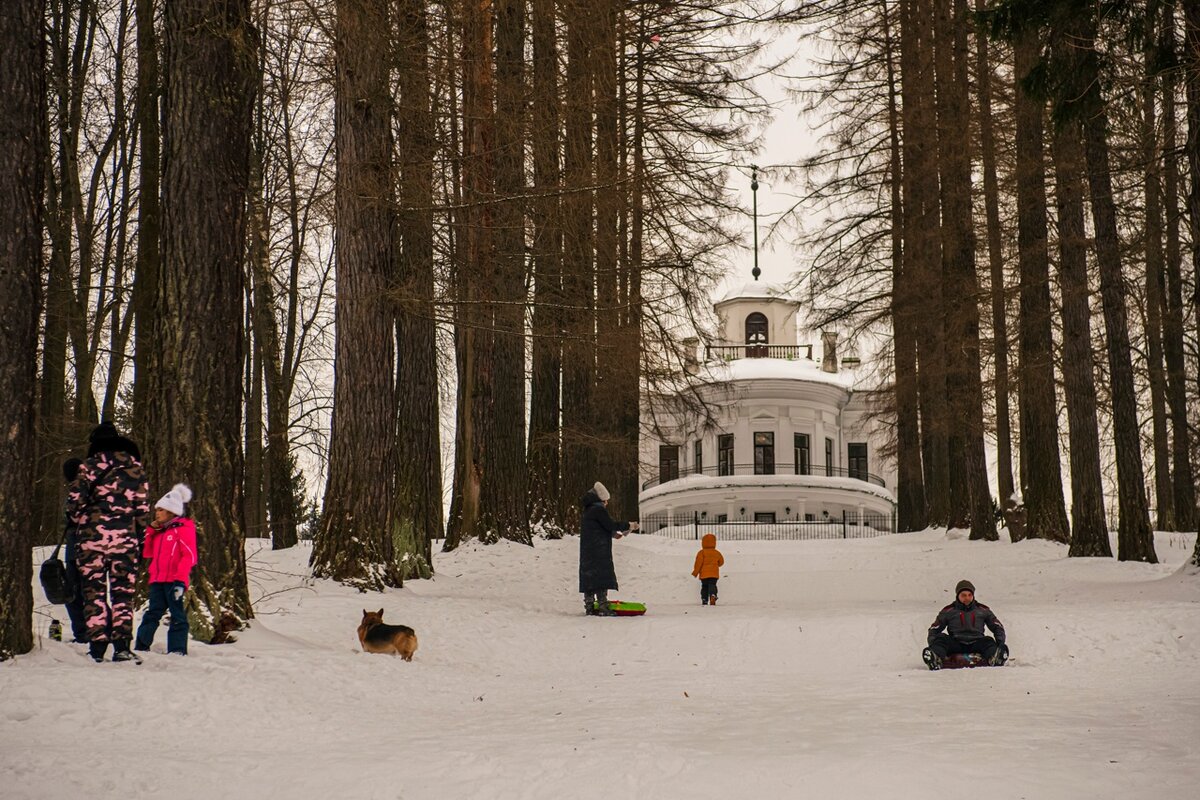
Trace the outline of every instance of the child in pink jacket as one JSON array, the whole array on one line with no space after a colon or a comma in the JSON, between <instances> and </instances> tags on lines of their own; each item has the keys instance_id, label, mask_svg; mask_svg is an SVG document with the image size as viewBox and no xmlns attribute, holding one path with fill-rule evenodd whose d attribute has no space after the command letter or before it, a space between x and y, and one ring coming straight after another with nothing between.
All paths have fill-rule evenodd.
<instances>
[{"instance_id":1,"label":"child in pink jacket","mask_svg":"<svg viewBox=\"0 0 1200 800\"><path fill-rule=\"evenodd\" d=\"M167 637L167 652L186 656L189 625L183 601L189 582L190 572L197 562L196 529L192 519L184 517L184 506L192 497L191 490L185 484L177 484L156 503L153 523L147 528L142 556L150 559L149 572L149 606L136 633L135 650L148 651L162 617L169 610L170 622Z\"/></svg>"}]
</instances>

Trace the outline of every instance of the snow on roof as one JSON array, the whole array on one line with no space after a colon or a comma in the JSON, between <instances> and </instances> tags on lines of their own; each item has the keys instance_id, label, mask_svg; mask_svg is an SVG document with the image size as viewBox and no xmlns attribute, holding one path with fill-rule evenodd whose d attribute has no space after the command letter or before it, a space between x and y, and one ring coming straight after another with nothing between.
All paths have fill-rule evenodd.
<instances>
[{"instance_id":1,"label":"snow on roof","mask_svg":"<svg viewBox=\"0 0 1200 800\"><path fill-rule=\"evenodd\" d=\"M706 364L699 375L702 380L716 382L773 379L793 380L834 385L847 389L853 388L855 381L855 372L844 369L836 373L823 372L819 363L805 358L798 358L793 360L778 358L740 358L726 362L717 361Z\"/></svg>"},{"instance_id":2,"label":"snow on roof","mask_svg":"<svg viewBox=\"0 0 1200 800\"><path fill-rule=\"evenodd\" d=\"M799 302L787 292L785 288L778 284L762 281L749 281L742 285L733 287L720 299L716 303L717 305L736 300L751 299L771 299L794 303Z\"/></svg>"}]
</instances>

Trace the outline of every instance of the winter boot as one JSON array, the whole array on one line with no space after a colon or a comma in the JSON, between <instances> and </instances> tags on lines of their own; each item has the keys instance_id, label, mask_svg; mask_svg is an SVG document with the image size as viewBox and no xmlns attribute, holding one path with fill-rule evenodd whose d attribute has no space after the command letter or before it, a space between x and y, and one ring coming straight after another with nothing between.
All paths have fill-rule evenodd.
<instances>
[{"instance_id":1,"label":"winter boot","mask_svg":"<svg viewBox=\"0 0 1200 800\"><path fill-rule=\"evenodd\" d=\"M113 662L128 662L132 661L136 664L142 664L142 659L130 650L130 642L126 640L124 641L118 641L114 642L114 654L112 658Z\"/></svg>"},{"instance_id":2,"label":"winter boot","mask_svg":"<svg viewBox=\"0 0 1200 800\"><path fill-rule=\"evenodd\" d=\"M942 658L928 647L923 650L922 657L930 670L935 671L940 669L942 665Z\"/></svg>"},{"instance_id":3,"label":"winter boot","mask_svg":"<svg viewBox=\"0 0 1200 800\"><path fill-rule=\"evenodd\" d=\"M1000 644L987 662L989 666L1003 666L1006 662L1008 658L1008 649L1006 645Z\"/></svg>"},{"instance_id":4,"label":"winter boot","mask_svg":"<svg viewBox=\"0 0 1200 800\"><path fill-rule=\"evenodd\" d=\"M99 663L104 661L104 656L107 649L108 643L101 641L91 641L89 644L89 654L93 660Z\"/></svg>"}]
</instances>

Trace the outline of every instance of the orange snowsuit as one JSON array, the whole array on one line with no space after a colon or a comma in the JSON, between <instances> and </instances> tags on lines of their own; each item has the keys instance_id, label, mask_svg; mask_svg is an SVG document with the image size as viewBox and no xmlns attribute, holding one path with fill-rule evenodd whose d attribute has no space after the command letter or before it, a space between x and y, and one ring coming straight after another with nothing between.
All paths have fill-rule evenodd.
<instances>
[{"instance_id":1,"label":"orange snowsuit","mask_svg":"<svg viewBox=\"0 0 1200 800\"><path fill-rule=\"evenodd\" d=\"M702 537L702 548L697 554L692 575L701 579L714 578L719 578L719 569L724 563L723 555L716 548L716 536L710 532Z\"/></svg>"}]
</instances>

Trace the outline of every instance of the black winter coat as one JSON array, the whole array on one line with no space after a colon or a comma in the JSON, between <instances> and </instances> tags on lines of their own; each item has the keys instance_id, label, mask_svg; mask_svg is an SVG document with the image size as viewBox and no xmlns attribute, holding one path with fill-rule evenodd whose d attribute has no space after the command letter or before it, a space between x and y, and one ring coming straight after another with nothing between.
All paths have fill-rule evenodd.
<instances>
[{"instance_id":1,"label":"black winter coat","mask_svg":"<svg viewBox=\"0 0 1200 800\"><path fill-rule=\"evenodd\" d=\"M989 607L973 600L970 604L964 605L956 600L942 609L928 631L928 640L931 645L943 629L954 639L964 644L970 644L985 639L985 626L991 629L998 644L1004 644L1006 635L1004 627Z\"/></svg>"},{"instance_id":2,"label":"black winter coat","mask_svg":"<svg viewBox=\"0 0 1200 800\"><path fill-rule=\"evenodd\" d=\"M615 533L630 530L629 522L618 523L611 519L604 504L593 491L589 491L581 500L582 511L580 537L580 550L579 589L580 593L591 593L618 588L612 556L612 544Z\"/></svg>"}]
</instances>

